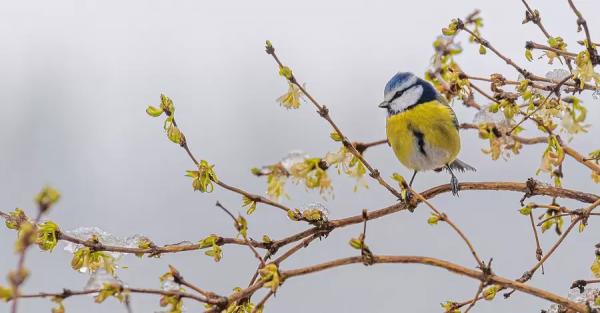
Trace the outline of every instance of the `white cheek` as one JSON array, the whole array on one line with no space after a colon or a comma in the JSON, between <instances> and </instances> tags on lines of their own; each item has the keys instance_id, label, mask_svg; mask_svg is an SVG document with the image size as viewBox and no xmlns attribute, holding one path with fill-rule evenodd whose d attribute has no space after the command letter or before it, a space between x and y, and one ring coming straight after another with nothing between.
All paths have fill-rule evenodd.
<instances>
[{"instance_id":1,"label":"white cheek","mask_svg":"<svg viewBox=\"0 0 600 313\"><path fill-rule=\"evenodd\" d=\"M421 97L423 93L423 86L417 85L407 90L399 97L393 101L390 105L390 109L395 113L402 112L407 108L417 103L417 102Z\"/></svg>"}]
</instances>

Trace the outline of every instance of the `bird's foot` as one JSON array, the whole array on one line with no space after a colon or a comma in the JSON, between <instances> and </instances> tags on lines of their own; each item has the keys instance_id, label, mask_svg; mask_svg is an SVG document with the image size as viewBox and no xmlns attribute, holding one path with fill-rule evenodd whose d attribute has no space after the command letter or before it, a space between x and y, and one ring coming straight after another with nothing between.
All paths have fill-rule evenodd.
<instances>
[{"instance_id":1,"label":"bird's foot","mask_svg":"<svg viewBox=\"0 0 600 313\"><path fill-rule=\"evenodd\" d=\"M453 196L458 196L459 194L459 183L457 178L453 175L451 178L450 185L451 185L451 189Z\"/></svg>"},{"instance_id":2,"label":"bird's foot","mask_svg":"<svg viewBox=\"0 0 600 313\"><path fill-rule=\"evenodd\" d=\"M408 209L411 213L414 212L415 207L411 203L414 197L414 195L412 191L408 189L402 191L402 197L397 199L399 200L397 201L402 202L408 204Z\"/></svg>"}]
</instances>

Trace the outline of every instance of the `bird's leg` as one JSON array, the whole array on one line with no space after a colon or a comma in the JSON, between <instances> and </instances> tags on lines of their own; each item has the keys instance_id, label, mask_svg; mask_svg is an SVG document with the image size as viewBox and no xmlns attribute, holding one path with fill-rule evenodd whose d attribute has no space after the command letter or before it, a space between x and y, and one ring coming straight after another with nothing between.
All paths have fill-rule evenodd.
<instances>
[{"instance_id":1,"label":"bird's leg","mask_svg":"<svg viewBox=\"0 0 600 313\"><path fill-rule=\"evenodd\" d=\"M446 167L449 172L451 176L451 180L450 183L452 191L452 193L454 196L458 196L459 187L458 184L459 183L457 178L454 174L450 166L448 165L446 165Z\"/></svg>"},{"instance_id":2,"label":"bird's leg","mask_svg":"<svg viewBox=\"0 0 600 313\"><path fill-rule=\"evenodd\" d=\"M414 172L409 183L409 187L412 187L412 184L414 180L417 173L417 170L414 170Z\"/></svg>"},{"instance_id":3,"label":"bird's leg","mask_svg":"<svg viewBox=\"0 0 600 313\"><path fill-rule=\"evenodd\" d=\"M411 193L412 185L412 184L414 180L417 173L417 169L416 171L415 169L409 183L409 190L406 190L406 198L407 202L412 196L412 191Z\"/></svg>"}]
</instances>

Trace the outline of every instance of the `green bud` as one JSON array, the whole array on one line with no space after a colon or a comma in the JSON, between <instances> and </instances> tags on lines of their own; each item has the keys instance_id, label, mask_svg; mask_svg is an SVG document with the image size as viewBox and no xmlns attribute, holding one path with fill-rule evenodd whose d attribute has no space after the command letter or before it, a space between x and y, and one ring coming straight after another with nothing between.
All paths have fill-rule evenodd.
<instances>
[{"instance_id":1,"label":"green bud","mask_svg":"<svg viewBox=\"0 0 600 313\"><path fill-rule=\"evenodd\" d=\"M352 238L349 242L350 246L355 249L360 250L361 250L363 246L363 242L361 240L354 238Z\"/></svg>"},{"instance_id":2,"label":"green bud","mask_svg":"<svg viewBox=\"0 0 600 313\"><path fill-rule=\"evenodd\" d=\"M432 213L426 222L430 225L437 225L441 218L439 215Z\"/></svg>"},{"instance_id":3,"label":"green bud","mask_svg":"<svg viewBox=\"0 0 600 313\"><path fill-rule=\"evenodd\" d=\"M57 202L60 198L60 193L54 188L47 186L46 186L39 192L35 198L35 200L40 208L40 209L45 210L49 208Z\"/></svg>"},{"instance_id":4,"label":"green bud","mask_svg":"<svg viewBox=\"0 0 600 313\"><path fill-rule=\"evenodd\" d=\"M4 287L0 285L0 300L7 302L12 298L12 288L6 287Z\"/></svg>"},{"instance_id":5,"label":"green bud","mask_svg":"<svg viewBox=\"0 0 600 313\"><path fill-rule=\"evenodd\" d=\"M483 290L482 295L486 301L487 300L490 301L494 299L499 289L499 286L497 285L493 285Z\"/></svg>"},{"instance_id":6,"label":"green bud","mask_svg":"<svg viewBox=\"0 0 600 313\"><path fill-rule=\"evenodd\" d=\"M342 138L339 133L334 131L330 134L330 138L335 141L338 142L342 141Z\"/></svg>"},{"instance_id":7,"label":"green bud","mask_svg":"<svg viewBox=\"0 0 600 313\"><path fill-rule=\"evenodd\" d=\"M183 139L183 135L179 129L173 125L170 125L167 130L167 135L169 139L173 142L177 144L181 144Z\"/></svg>"},{"instance_id":8,"label":"green bud","mask_svg":"<svg viewBox=\"0 0 600 313\"><path fill-rule=\"evenodd\" d=\"M484 55L485 55L487 51L484 45L480 45L479 50L479 54Z\"/></svg>"},{"instance_id":9,"label":"green bud","mask_svg":"<svg viewBox=\"0 0 600 313\"><path fill-rule=\"evenodd\" d=\"M280 66L279 71L279 75L284 77L288 80L291 80L293 76L292 70L289 67L285 66Z\"/></svg>"}]
</instances>

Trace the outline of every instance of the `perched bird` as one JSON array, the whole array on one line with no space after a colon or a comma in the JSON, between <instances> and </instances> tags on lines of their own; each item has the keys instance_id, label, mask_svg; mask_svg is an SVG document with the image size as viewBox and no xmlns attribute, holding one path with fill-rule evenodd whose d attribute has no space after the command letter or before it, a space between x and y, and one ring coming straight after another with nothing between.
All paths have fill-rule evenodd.
<instances>
[{"instance_id":1,"label":"perched bird","mask_svg":"<svg viewBox=\"0 0 600 313\"><path fill-rule=\"evenodd\" d=\"M384 100L378 107L387 109L388 114L386 131L389 144L392 148L396 156L405 167L414 170L409 186L411 186L418 171L434 170L439 171L446 169L451 175L451 186L453 195L458 195L458 180L454 174L453 170L463 171L468 170L475 171L475 168L457 159L460 148L459 126L454 112L447 102L435 89L431 84L411 73L405 72L399 72L389 80L384 89Z\"/></svg>"}]
</instances>

